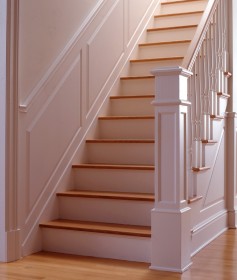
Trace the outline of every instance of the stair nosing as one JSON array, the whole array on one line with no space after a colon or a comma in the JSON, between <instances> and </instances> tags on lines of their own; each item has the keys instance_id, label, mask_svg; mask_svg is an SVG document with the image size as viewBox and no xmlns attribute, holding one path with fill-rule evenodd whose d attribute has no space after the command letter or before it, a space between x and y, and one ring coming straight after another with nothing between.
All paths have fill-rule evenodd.
<instances>
[{"instance_id":1,"label":"stair nosing","mask_svg":"<svg viewBox=\"0 0 237 280\"><path fill-rule=\"evenodd\" d=\"M176 3L180 4L181 2L181 4L189 2L202 1L204 0L184 0L182 1L177 1L165 2L161 2L161 5L178 4Z\"/></svg>"},{"instance_id":2,"label":"stair nosing","mask_svg":"<svg viewBox=\"0 0 237 280\"><path fill-rule=\"evenodd\" d=\"M145 193L136 193L116 192L100 191L96 191L78 190L73 190L69 191L61 192L57 193L57 196L66 197L72 197L91 198L105 199L122 200L137 201L141 201L154 202L154 196L153 194Z\"/></svg>"},{"instance_id":3,"label":"stair nosing","mask_svg":"<svg viewBox=\"0 0 237 280\"><path fill-rule=\"evenodd\" d=\"M66 220L62 219L52 221L39 224L41 228L49 228L60 229L69 230L80 231L109 234L122 235L141 237L151 237L151 231L150 227L144 226L140 226L124 225L120 224L104 223L94 222Z\"/></svg>"},{"instance_id":4,"label":"stair nosing","mask_svg":"<svg viewBox=\"0 0 237 280\"><path fill-rule=\"evenodd\" d=\"M132 63L147 62L157 62L161 61L174 60L181 60L185 58L182 56L177 56L175 57L165 57L155 58L139 59L134 59L129 61Z\"/></svg>"},{"instance_id":5,"label":"stair nosing","mask_svg":"<svg viewBox=\"0 0 237 280\"><path fill-rule=\"evenodd\" d=\"M194 25L189 25L175 26L165 27L155 28L151 28L147 29L147 32L153 32L165 30L178 29L194 28L195 28L199 25L195 24L192 24Z\"/></svg>"},{"instance_id":6,"label":"stair nosing","mask_svg":"<svg viewBox=\"0 0 237 280\"><path fill-rule=\"evenodd\" d=\"M166 45L175 44L190 43L191 43L191 40L190 39L184 40L168 41L157 42L151 43L140 43L139 45L140 47L153 46L165 45L168 44Z\"/></svg>"},{"instance_id":7,"label":"stair nosing","mask_svg":"<svg viewBox=\"0 0 237 280\"><path fill-rule=\"evenodd\" d=\"M98 169L102 169L127 170L151 170L151 171L155 170L155 169L154 165L138 165L120 164L102 164L96 163L98 164L85 163L87 164L83 163L85 164L73 164L72 167L73 169L80 168L91 169L89 168Z\"/></svg>"},{"instance_id":8,"label":"stair nosing","mask_svg":"<svg viewBox=\"0 0 237 280\"><path fill-rule=\"evenodd\" d=\"M99 143L103 144L112 143L131 144L154 144L155 142L155 140L153 139L88 139L87 138L86 143Z\"/></svg>"},{"instance_id":9,"label":"stair nosing","mask_svg":"<svg viewBox=\"0 0 237 280\"><path fill-rule=\"evenodd\" d=\"M153 79L156 77L153 75L148 75L146 76L128 76L120 77L120 80L129 80L144 79Z\"/></svg>"},{"instance_id":10,"label":"stair nosing","mask_svg":"<svg viewBox=\"0 0 237 280\"><path fill-rule=\"evenodd\" d=\"M97 118L100 120L143 120L154 119L155 117L151 115L146 115L142 116L101 116Z\"/></svg>"},{"instance_id":11,"label":"stair nosing","mask_svg":"<svg viewBox=\"0 0 237 280\"><path fill-rule=\"evenodd\" d=\"M153 98L156 96L153 94L148 94L150 95L146 94L148 95L127 95L121 96L123 95L114 96L110 96L111 101L112 100L119 99L136 99L136 98L140 99L144 98L145 99Z\"/></svg>"},{"instance_id":12,"label":"stair nosing","mask_svg":"<svg viewBox=\"0 0 237 280\"><path fill-rule=\"evenodd\" d=\"M154 17L155 19L163 17L171 17L176 16L189 15L196 14L200 14L204 12L204 10L200 10L196 11L185 12L179 13L171 13L163 14L155 15Z\"/></svg>"}]
</instances>

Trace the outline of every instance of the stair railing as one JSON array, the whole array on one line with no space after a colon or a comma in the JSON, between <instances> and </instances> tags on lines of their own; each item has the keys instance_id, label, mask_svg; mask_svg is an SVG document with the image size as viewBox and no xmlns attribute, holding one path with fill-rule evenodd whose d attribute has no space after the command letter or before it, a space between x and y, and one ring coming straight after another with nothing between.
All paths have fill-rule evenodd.
<instances>
[{"instance_id":1,"label":"stair railing","mask_svg":"<svg viewBox=\"0 0 237 280\"><path fill-rule=\"evenodd\" d=\"M202 171L210 168L205 161L205 155L203 147L204 144L213 143L219 139L213 139L213 120L220 120L224 118L227 101L224 107L220 100L221 98L227 99L229 97L228 92L228 77L229 79L228 67L228 1L224 0L213 1L212 7L201 34L196 34L196 38L199 37L199 41L194 43L190 48L186 58L182 67L191 71L193 74L188 81L188 99L191 103L190 109L189 128L190 126L189 143L190 148L189 153L189 171ZM189 190L189 197L196 196L196 192L193 186ZM191 51L194 45L196 45L196 49ZM194 56L190 59L190 53Z\"/></svg>"},{"instance_id":2,"label":"stair railing","mask_svg":"<svg viewBox=\"0 0 237 280\"><path fill-rule=\"evenodd\" d=\"M151 72L155 77L155 99L153 103L155 110L155 205L152 211L152 241L151 268L165 270L183 272L191 265L191 240L190 236L191 228L191 214L190 199L196 199L196 171L201 171L209 168L205 164L205 158L203 154L203 144L215 142L213 131L213 119L221 120L224 116L228 97L227 82L229 76L228 69L228 31L227 27L228 13L228 0L209 0L202 18L181 67L167 67L155 69ZM168 254L164 258L164 252L173 252Z\"/></svg>"}]
</instances>

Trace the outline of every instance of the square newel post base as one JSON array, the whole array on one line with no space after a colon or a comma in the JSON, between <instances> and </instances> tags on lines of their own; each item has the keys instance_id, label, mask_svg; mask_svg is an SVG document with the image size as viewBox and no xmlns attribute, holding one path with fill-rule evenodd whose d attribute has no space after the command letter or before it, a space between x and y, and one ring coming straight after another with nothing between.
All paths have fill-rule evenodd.
<instances>
[{"instance_id":1,"label":"square newel post base","mask_svg":"<svg viewBox=\"0 0 237 280\"><path fill-rule=\"evenodd\" d=\"M160 270L165 271L177 272L181 273L188 269L192 265L191 258L191 242L190 219L190 209L191 208L187 207L179 210L167 210L153 209L151 214L152 230L152 247L151 264L150 269Z\"/></svg>"}]
</instances>

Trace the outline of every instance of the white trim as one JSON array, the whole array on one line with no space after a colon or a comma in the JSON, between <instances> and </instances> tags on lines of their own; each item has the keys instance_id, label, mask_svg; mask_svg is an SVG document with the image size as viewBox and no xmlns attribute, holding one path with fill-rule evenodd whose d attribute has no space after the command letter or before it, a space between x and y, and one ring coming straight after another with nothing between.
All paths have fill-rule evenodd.
<instances>
[{"instance_id":1,"label":"white trim","mask_svg":"<svg viewBox=\"0 0 237 280\"><path fill-rule=\"evenodd\" d=\"M6 182L5 173L6 163L5 159L6 157L5 153L6 137L5 138L6 131L5 127L6 121L6 105L5 107L6 101L6 27L7 29L6 22L7 4L7 0L0 0L0 39L1 37L0 44L0 93L1 91L0 100L0 261L6 261L6 251L5 228L6 220L5 209L5 196Z\"/></svg>"}]
</instances>

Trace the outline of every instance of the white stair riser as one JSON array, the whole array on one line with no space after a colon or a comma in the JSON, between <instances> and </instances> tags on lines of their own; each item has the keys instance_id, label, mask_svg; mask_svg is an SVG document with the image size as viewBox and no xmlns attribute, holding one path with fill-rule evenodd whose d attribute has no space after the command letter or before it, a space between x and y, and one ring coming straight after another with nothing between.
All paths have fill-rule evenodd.
<instances>
[{"instance_id":1,"label":"white stair riser","mask_svg":"<svg viewBox=\"0 0 237 280\"><path fill-rule=\"evenodd\" d=\"M212 139L214 140L216 140L220 139L221 134L223 131L223 125L222 125L224 121L225 120L222 119L218 120L213 120L211 121L211 125Z\"/></svg>"},{"instance_id":2,"label":"white stair riser","mask_svg":"<svg viewBox=\"0 0 237 280\"><path fill-rule=\"evenodd\" d=\"M188 24L190 25L195 24L199 24L202 15L201 13L199 14L191 14L185 15L169 16L165 17L155 18L154 27L158 28L165 27L170 27L174 26L174 23L177 26L187 25Z\"/></svg>"},{"instance_id":3,"label":"white stair riser","mask_svg":"<svg viewBox=\"0 0 237 280\"><path fill-rule=\"evenodd\" d=\"M141 62L131 63L130 66L130 74L136 76L150 75L151 74L151 70L153 70L157 68L169 66L179 66L182 62L181 58L176 60L167 60L163 61L147 62Z\"/></svg>"},{"instance_id":4,"label":"white stair riser","mask_svg":"<svg viewBox=\"0 0 237 280\"><path fill-rule=\"evenodd\" d=\"M190 43L180 43L176 44L167 44L155 46L143 46L139 48L138 57L139 59L150 58L164 57L177 56L184 56Z\"/></svg>"},{"instance_id":5,"label":"white stair riser","mask_svg":"<svg viewBox=\"0 0 237 280\"><path fill-rule=\"evenodd\" d=\"M217 105L218 110L217 114L220 115L224 116L225 114L227 105L228 99L223 97L218 97L217 102L218 100Z\"/></svg>"},{"instance_id":6,"label":"white stair riser","mask_svg":"<svg viewBox=\"0 0 237 280\"><path fill-rule=\"evenodd\" d=\"M122 80L121 83L121 95L137 95L154 94L155 88L155 79L151 78L153 79L140 79ZM150 73L149 74L150 76Z\"/></svg>"},{"instance_id":7,"label":"white stair riser","mask_svg":"<svg viewBox=\"0 0 237 280\"><path fill-rule=\"evenodd\" d=\"M89 198L85 198L59 197L59 214L61 219L79 220L86 221L102 222L111 223L125 224L147 226L151 226L151 210L155 204L153 202L137 201L126 200L110 199Z\"/></svg>"},{"instance_id":8,"label":"white stair riser","mask_svg":"<svg viewBox=\"0 0 237 280\"><path fill-rule=\"evenodd\" d=\"M150 255L151 245L150 238L143 238L127 236L114 235L98 233L83 232L70 230L46 229L46 228L42 230L43 234L43 250L62 253L96 257L105 258L119 259L123 260L143 262L150 262Z\"/></svg>"},{"instance_id":9,"label":"white stair riser","mask_svg":"<svg viewBox=\"0 0 237 280\"><path fill-rule=\"evenodd\" d=\"M193 37L196 30L196 27L191 27L193 28L174 29L166 30L161 30L157 31L147 32L147 40L146 38L147 43L161 42L166 41L185 40L191 40Z\"/></svg>"},{"instance_id":10,"label":"white stair riser","mask_svg":"<svg viewBox=\"0 0 237 280\"><path fill-rule=\"evenodd\" d=\"M118 164L135 164L150 165L154 165L154 143L87 143L87 147L88 163L95 163Z\"/></svg>"},{"instance_id":11,"label":"white stair riser","mask_svg":"<svg viewBox=\"0 0 237 280\"><path fill-rule=\"evenodd\" d=\"M111 100L110 107L110 112L112 116L131 116L135 115L139 116L150 115L154 115L154 108L151 103L154 99L153 97L149 98L141 98L121 99L115 99Z\"/></svg>"},{"instance_id":12,"label":"white stair riser","mask_svg":"<svg viewBox=\"0 0 237 280\"><path fill-rule=\"evenodd\" d=\"M185 3L177 3L165 5L162 5L161 9L160 14L177 13L186 12L190 12L205 9L207 2L208 1L201 0L199 1L193 1Z\"/></svg>"},{"instance_id":13,"label":"white stair riser","mask_svg":"<svg viewBox=\"0 0 237 280\"><path fill-rule=\"evenodd\" d=\"M99 137L103 139L154 139L154 120L152 119L141 119L137 120L135 119L131 120L128 119L124 120L100 120L99 125L99 130L100 134Z\"/></svg>"},{"instance_id":14,"label":"white stair riser","mask_svg":"<svg viewBox=\"0 0 237 280\"><path fill-rule=\"evenodd\" d=\"M129 192L154 193L154 171L150 170L133 170L95 169L87 169L84 168L80 169L74 169L74 189L78 189L98 191Z\"/></svg>"}]
</instances>

